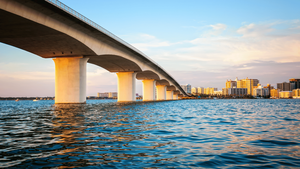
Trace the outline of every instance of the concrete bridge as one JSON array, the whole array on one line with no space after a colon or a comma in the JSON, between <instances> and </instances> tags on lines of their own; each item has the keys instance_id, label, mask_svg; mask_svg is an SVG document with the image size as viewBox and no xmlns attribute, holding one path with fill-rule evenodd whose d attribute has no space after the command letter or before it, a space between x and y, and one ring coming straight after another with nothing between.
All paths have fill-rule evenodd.
<instances>
[{"instance_id":1,"label":"concrete bridge","mask_svg":"<svg viewBox=\"0 0 300 169\"><path fill-rule=\"evenodd\" d=\"M116 72L118 79L118 101L135 101L136 97L136 88L135 83L136 79L143 81L143 98L145 101L160 100L172 100L187 94L180 86L173 77L168 74L165 70L140 51L87 18L57 0L0 0L0 42L14 46L35 54L43 58L53 58L55 65L55 103L86 103L86 64L89 63L97 65L111 72ZM155 98L155 88L158 92Z\"/></svg>"}]
</instances>

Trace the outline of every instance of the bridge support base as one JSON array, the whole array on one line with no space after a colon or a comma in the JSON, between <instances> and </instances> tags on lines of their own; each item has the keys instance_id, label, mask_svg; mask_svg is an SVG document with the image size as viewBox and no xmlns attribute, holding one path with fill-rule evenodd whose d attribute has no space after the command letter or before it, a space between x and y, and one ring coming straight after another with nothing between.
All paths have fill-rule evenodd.
<instances>
[{"instance_id":1,"label":"bridge support base","mask_svg":"<svg viewBox=\"0 0 300 169\"><path fill-rule=\"evenodd\" d=\"M157 100L166 100L166 90L167 86L163 85L158 85L156 86L157 94Z\"/></svg>"},{"instance_id":2,"label":"bridge support base","mask_svg":"<svg viewBox=\"0 0 300 169\"><path fill-rule=\"evenodd\" d=\"M136 73L132 72L119 72L118 74L117 72L118 80L118 102L125 102L136 101L136 83L135 81L136 77Z\"/></svg>"},{"instance_id":3,"label":"bridge support base","mask_svg":"<svg viewBox=\"0 0 300 169\"><path fill-rule=\"evenodd\" d=\"M166 99L169 100L173 100L173 91L166 91Z\"/></svg>"},{"instance_id":4,"label":"bridge support base","mask_svg":"<svg viewBox=\"0 0 300 169\"><path fill-rule=\"evenodd\" d=\"M173 94L173 100L178 100L178 95L177 94Z\"/></svg>"},{"instance_id":5,"label":"bridge support base","mask_svg":"<svg viewBox=\"0 0 300 169\"><path fill-rule=\"evenodd\" d=\"M55 63L55 103L86 103L86 65L89 58L84 58L80 56L81 57L67 57L57 58L53 59Z\"/></svg>"},{"instance_id":6,"label":"bridge support base","mask_svg":"<svg viewBox=\"0 0 300 169\"><path fill-rule=\"evenodd\" d=\"M146 79L142 81L143 83L143 101L151 101L155 100L155 82L157 82L153 79Z\"/></svg>"}]
</instances>

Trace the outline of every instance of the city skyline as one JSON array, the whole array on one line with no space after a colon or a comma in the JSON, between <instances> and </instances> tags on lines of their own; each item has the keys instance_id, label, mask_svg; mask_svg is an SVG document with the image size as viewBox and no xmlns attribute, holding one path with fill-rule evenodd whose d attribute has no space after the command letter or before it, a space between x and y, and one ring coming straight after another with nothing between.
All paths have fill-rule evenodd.
<instances>
[{"instance_id":1,"label":"city skyline","mask_svg":"<svg viewBox=\"0 0 300 169\"><path fill-rule=\"evenodd\" d=\"M261 84L265 85L269 82L272 86L287 81L291 78L300 78L300 21L298 17L298 11L299 1L292 1L288 4L283 1L246 1L242 2L236 1L218 1L206 2L190 1L186 3L178 1L158 1L144 2L134 1L124 2L120 1L108 2L95 1L91 3L85 3L81 1L61 0L66 4L77 11L105 28L140 50L160 65L167 71L181 84L189 84L193 86L214 87L221 89L224 85L224 79L234 79L238 77L244 78L259 79ZM13 96L54 96L54 62L50 59L44 59L19 49L0 43L0 81L1 85L0 92L0 97ZM94 95L98 92L117 91L117 76L99 67L88 64L87 69L87 95ZM142 82L137 80L137 93L142 94ZM220 4L215 7L215 3ZM116 10L120 12L111 12Z\"/></svg>"}]
</instances>

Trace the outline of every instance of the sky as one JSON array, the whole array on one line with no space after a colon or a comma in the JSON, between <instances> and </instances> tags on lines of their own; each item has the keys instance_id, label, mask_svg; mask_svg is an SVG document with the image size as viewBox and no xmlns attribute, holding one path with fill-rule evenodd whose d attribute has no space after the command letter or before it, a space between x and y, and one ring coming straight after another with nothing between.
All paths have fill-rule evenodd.
<instances>
[{"instance_id":1,"label":"sky","mask_svg":"<svg viewBox=\"0 0 300 169\"><path fill-rule=\"evenodd\" d=\"M237 77L241 79L245 78L258 79L263 86L270 84L276 87L276 83L286 82L291 78L300 78L300 0L281 1L277 0L246 0L242 1L225 0L212 0L208 1L200 0L153 0L149 1L131 0L60 0L62 2L137 48L161 66L181 84L190 84L194 87L215 87L219 90L225 87L226 80L233 80ZM55 66L52 59L44 59L38 56L14 47L0 43L0 97L17 97L54 96L55 86ZM87 68L87 96L96 96L98 92L117 92L117 77L115 73L111 73L100 67L88 63ZM137 79L137 93L142 94L142 82Z\"/></svg>"}]
</instances>

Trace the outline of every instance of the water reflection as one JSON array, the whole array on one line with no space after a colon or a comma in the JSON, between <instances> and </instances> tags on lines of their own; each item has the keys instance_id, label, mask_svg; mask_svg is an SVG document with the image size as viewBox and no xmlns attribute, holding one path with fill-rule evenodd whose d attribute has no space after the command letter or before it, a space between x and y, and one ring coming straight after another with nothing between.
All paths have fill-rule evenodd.
<instances>
[{"instance_id":1,"label":"water reflection","mask_svg":"<svg viewBox=\"0 0 300 169\"><path fill-rule=\"evenodd\" d=\"M247 167L251 168L262 167L300 167L300 138L299 134L300 122L300 100L190 100L188 101L119 104L114 102L91 102L85 105L55 105L51 102L0 102L0 166L20 168L67 168L84 167L121 168L232 168Z\"/></svg>"},{"instance_id":2,"label":"water reflection","mask_svg":"<svg viewBox=\"0 0 300 169\"><path fill-rule=\"evenodd\" d=\"M132 162L136 162L140 157L145 158L150 158L159 157L159 154L149 154L149 150L168 145L171 142L165 143L161 143L151 142L147 143L143 140L149 139L149 134L142 134L142 133L157 127L156 125L148 125L142 120L135 116L140 114L135 110L132 104L97 105L97 109L95 106L83 105L69 105L55 105L53 110L54 114L53 122L52 137L56 140L56 144L58 144L62 147L57 154L61 156L61 158L55 158L55 160L60 160L64 161L60 167L72 167L96 165L110 165L113 163L119 163L123 161L129 161L128 165ZM157 159L156 162L163 160L169 160L167 159ZM133 111L137 114L131 112Z\"/></svg>"}]
</instances>

